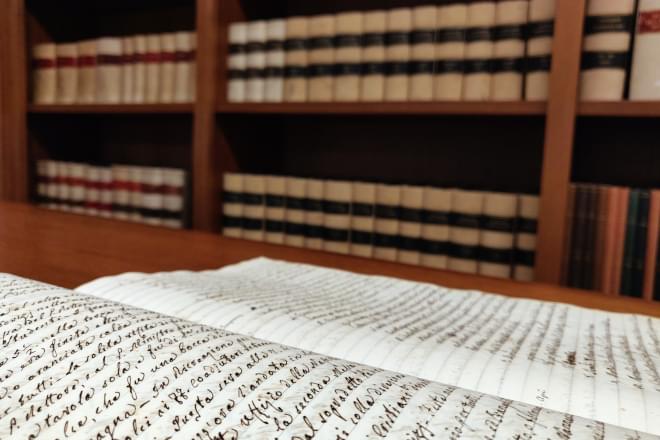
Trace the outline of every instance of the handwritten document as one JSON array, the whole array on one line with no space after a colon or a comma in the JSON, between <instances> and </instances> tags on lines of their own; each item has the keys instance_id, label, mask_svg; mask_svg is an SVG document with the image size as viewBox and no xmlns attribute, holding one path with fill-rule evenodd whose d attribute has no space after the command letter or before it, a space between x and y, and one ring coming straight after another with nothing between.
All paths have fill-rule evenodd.
<instances>
[{"instance_id":1,"label":"handwritten document","mask_svg":"<svg viewBox=\"0 0 660 440\"><path fill-rule=\"evenodd\" d=\"M660 436L660 319L596 311L568 305L510 298L486 293L456 290L384 277L373 277L304 265L257 259L215 271L162 273L153 275L129 274L97 280L78 289L83 292L192 321L321 354L527 404Z\"/></svg>"}]
</instances>

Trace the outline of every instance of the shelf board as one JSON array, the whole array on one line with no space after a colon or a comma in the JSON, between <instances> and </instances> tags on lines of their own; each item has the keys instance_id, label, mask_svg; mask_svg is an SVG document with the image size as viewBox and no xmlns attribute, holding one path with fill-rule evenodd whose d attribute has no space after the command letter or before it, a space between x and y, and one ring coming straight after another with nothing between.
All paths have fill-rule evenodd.
<instances>
[{"instance_id":1,"label":"shelf board","mask_svg":"<svg viewBox=\"0 0 660 440\"><path fill-rule=\"evenodd\" d=\"M28 106L28 112L35 114L83 114L87 113L108 114L156 114L160 113L169 114L185 114L194 112L194 104L190 103L184 104L95 104L53 105L39 105L33 104Z\"/></svg>"},{"instance_id":2,"label":"shelf board","mask_svg":"<svg viewBox=\"0 0 660 440\"><path fill-rule=\"evenodd\" d=\"M413 102L394 103L390 102L366 103L222 103L217 106L217 112L221 114L285 114L348 115L495 115L544 115L546 111L546 102L532 102L516 101L512 102Z\"/></svg>"},{"instance_id":3,"label":"shelf board","mask_svg":"<svg viewBox=\"0 0 660 440\"><path fill-rule=\"evenodd\" d=\"M624 117L660 117L660 101L605 101L601 102L580 102L578 108L578 115L583 116Z\"/></svg>"}]
</instances>

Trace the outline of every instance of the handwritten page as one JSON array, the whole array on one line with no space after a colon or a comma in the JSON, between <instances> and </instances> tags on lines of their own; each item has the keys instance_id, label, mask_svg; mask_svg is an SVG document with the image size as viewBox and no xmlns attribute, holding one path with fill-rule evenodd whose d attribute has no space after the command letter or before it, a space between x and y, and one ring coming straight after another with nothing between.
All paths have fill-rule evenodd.
<instances>
[{"instance_id":1,"label":"handwritten page","mask_svg":"<svg viewBox=\"0 0 660 440\"><path fill-rule=\"evenodd\" d=\"M162 273L153 275L131 274L101 279L81 287L79 291L200 323L362 364L578 416L660 436L660 319L596 311L568 305L512 298L472 291L463 291L383 277L364 276L347 272L262 259L257 259L215 271Z\"/></svg>"},{"instance_id":2,"label":"handwritten page","mask_svg":"<svg viewBox=\"0 0 660 440\"><path fill-rule=\"evenodd\" d=\"M482 438L615 439L648 439L657 437L508 400L353 363L193 323L184 320L2 274L0 278L0 315L2 336L0 346L0 438L7 439L135 439L381 439Z\"/></svg>"}]
</instances>

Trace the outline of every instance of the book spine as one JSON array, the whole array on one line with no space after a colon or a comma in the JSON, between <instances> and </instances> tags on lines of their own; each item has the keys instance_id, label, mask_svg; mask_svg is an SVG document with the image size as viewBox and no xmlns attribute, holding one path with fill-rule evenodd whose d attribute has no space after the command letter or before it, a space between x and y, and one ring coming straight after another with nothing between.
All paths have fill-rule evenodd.
<instances>
[{"instance_id":1,"label":"book spine","mask_svg":"<svg viewBox=\"0 0 660 440\"><path fill-rule=\"evenodd\" d=\"M265 79L266 57L266 35L267 33L265 21L254 21L248 23L247 27L246 66L247 64L246 77L246 101L251 102L263 102L265 99Z\"/></svg>"},{"instance_id":2,"label":"book spine","mask_svg":"<svg viewBox=\"0 0 660 440\"><path fill-rule=\"evenodd\" d=\"M100 192L100 200L98 208L100 217L111 218L113 215L113 172L111 167L100 167L100 182L99 186Z\"/></svg>"},{"instance_id":3,"label":"book spine","mask_svg":"<svg viewBox=\"0 0 660 440\"><path fill-rule=\"evenodd\" d=\"M69 171L69 162L57 162L58 171L57 172L57 205L58 209L66 211L71 211L70 200Z\"/></svg>"},{"instance_id":4,"label":"book spine","mask_svg":"<svg viewBox=\"0 0 660 440\"><path fill-rule=\"evenodd\" d=\"M130 191L129 220L140 223L144 221L144 216L142 215L143 183L143 176L146 170L142 167L134 166L129 166Z\"/></svg>"},{"instance_id":5,"label":"book spine","mask_svg":"<svg viewBox=\"0 0 660 440\"><path fill-rule=\"evenodd\" d=\"M363 183L357 182L353 184L353 200L351 208L351 243L350 247L352 255L368 258L372 258L374 249L373 243L375 223L376 185L368 183Z\"/></svg>"},{"instance_id":6,"label":"book spine","mask_svg":"<svg viewBox=\"0 0 660 440\"><path fill-rule=\"evenodd\" d=\"M648 190L640 190L639 195L637 222L637 229L635 237L635 244L633 254L633 265L631 277L631 295L638 298L643 298L644 274L647 237L648 239L649 226L650 194Z\"/></svg>"},{"instance_id":7,"label":"book spine","mask_svg":"<svg viewBox=\"0 0 660 440\"><path fill-rule=\"evenodd\" d=\"M350 236L351 222L350 211L353 191L351 182L330 181L326 181L324 187L324 250L330 252L345 254L350 254Z\"/></svg>"},{"instance_id":8,"label":"book spine","mask_svg":"<svg viewBox=\"0 0 660 440\"><path fill-rule=\"evenodd\" d=\"M309 179L306 183L305 216L305 247L311 249L318 250L322 250L324 246L324 208L323 203L325 188L325 181Z\"/></svg>"},{"instance_id":9,"label":"book spine","mask_svg":"<svg viewBox=\"0 0 660 440\"><path fill-rule=\"evenodd\" d=\"M72 104L76 102L77 98L78 68L78 45L74 43L72 44L57 44L56 49L57 83L56 100L58 104Z\"/></svg>"},{"instance_id":10,"label":"book spine","mask_svg":"<svg viewBox=\"0 0 660 440\"><path fill-rule=\"evenodd\" d=\"M410 39L411 43L411 61L409 66L410 80L410 100L415 101L433 101L434 64L435 66L435 43L437 24L438 8L435 6L420 6L413 9L412 18L412 31Z\"/></svg>"},{"instance_id":11,"label":"book spine","mask_svg":"<svg viewBox=\"0 0 660 440\"><path fill-rule=\"evenodd\" d=\"M132 37L126 37L122 39L122 103L133 103L135 95L135 66L136 62L135 45L135 39Z\"/></svg>"},{"instance_id":12,"label":"book spine","mask_svg":"<svg viewBox=\"0 0 660 440\"><path fill-rule=\"evenodd\" d=\"M32 50L33 95L33 102L37 104L54 104L57 99L57 60L56 45L52 43L42 43L34 46Z\"/></svg>"},{"instance_id":13,"label":"book spine","mask_svg":"<svg viewBox=\"0 0 660 440\"><path fill-rule=\"evenodd\" d=\"M582 255L586 233L586 210L587 204L586 195L587 197L586 189L584 185L579 184L575 186L575 194L573 214L573 220L571 246L570 261L568 280L568 285L574 287L581 287L581 279L583 268L583 255Z\"/></svg>"},{"instance_id":14,"label":"book spine","mask_svg":"<svg viewBox=\"0 0 660 440\"><path fill-rule=\"evenodd\" d=\"M163 224L164 218L164 197L163 190L164 182L163 169L154 167L142 168L141 177L141 195L140 212L143 222L150 225L158 226Z\"/></svg>"},{"instance_id":15,"label":"book spine","mask_svg":"<svg viewBox=\"0 0 660 440\"><path fill-rule=\"evenodd\" d=\"M116 104L121 102L121 77L122 47L120 38L102 38L97 41L97 56L96 79L96 102L103 104Z\"/></svg>"},{"instance_id":16,"label":"book spine","mask_svg":"<svg viewBox=\"0 0 660 440\"><path fill-rule=\"evenodd\" d=\"M630 85L630 100L660 100L660 72L657 67L660 63L660 54L657 49L660 45L660 0L639 0L636 34L635 38Z\"/></svg>"},{"instance_id":17,"label":"book spine","mask_svg":"<svg viewBox=\"0 0 660 440\"><path fill-rule=\"evenodd\" d=\"M529 4L528 0L505 0L497 3L496 14L496 25L494 33L494 54L492 88L492 101L514 101L521 100L523 95L523 86L526 40L525 32L528 16L528 10Z\"/></svg>"},{"instance_id":18,"label":"book spine","mask_svg":"<svg viewBox=\"0 0 660 440\"><path fill-rule=\"evenodd\" d=\"M516 246L513 278L519 281L530 282L535 281L535 257L537 241L537 236L539 209L539 196L534 196L522 195L519 199L519 208L516 229Z\"/></svg>"},{"instance_id":19,"label":"book spine","mask_svg":"<svg viewBox=\"0 0 660 440\"><path fill-rule=\"evenodd\" d=\"M466 35L466 53L465 74L463 88L463 99L467 101L484 101L489 99L491 95L492 69L494 50L494 32L496 5L494 1L479 1L468 6L468 27Z\"/></svg>"},{"instance_id":20,"label":"book spine","mask_svg":"<svg viewBox=\"0 0 660 440\"><path fill-rule=\"evenodd\" d=\"M248 27L248 23L232 23L229 27L228 32L229 48L228 65L227 98L228 102L244 102L246 99L246 81L247 59L246 51Z\"/></svg>"},{"instance_id":21,"label":"book spine","mask_svg":"<svg viewBox=\"0 0 660 440\"><path fill-rule=\"evenodd\" d=\"M69 163L68 168L69 202L71 207L71 211L80 214L85 214L85 195L86 187L85 183L86 165L81 163Z\"/></svg>"},{"instance_id":22,"label":"book spine","mask_svg":"<svg viewBox=\"0 0 660 440\"><path fill-rule=\"evenodd\" d=\"M184 228L186 224L187 201L188 187L188 178L186 170L165 168L161 170L163 178L162 195L163 193L163 219L162 224L167 227L175 229L180 229Z\"/></svg>"},{"instance_id":23,"label":"book spine","mask_svg":"<svg viewBox=\"0 0 660 440\"><path fill-rule=\"evenodd\" d=\"M438 189L434 188L426 188L424 192L424 205L422 235L422 246L421 265L431 268L438 269L447 269L447 259L449 247L450 216L452 199L451 198L452 194L451 190Z\"/></svg>"},{"instance_id":24,"label":"book spine","mask_svg":"<svg viewBox=\"0 0 660 440\"><path fill-rule=\"evenodd\" d=\"M623 265L625 252L627 220L630 207L630 196L631 190L628 188L620 188L618 196L620 208L617 221L617 238L614 270L612 276L613 291L618 295L621 293L621 286L623 275Z\"/></svg>"},{"instance_id":25,"label":"book spine","mask_svg":"<svg viewBox=\"0 0 660 440\"><path fill-rule=\"evenodd\" d=\"M656 279L655 263L657 259L660 222L660 191L654 189L651 193L651 198L648 223L647 246L647 250L645 260L643 294L644 299L651 301L653 298L653 289Z\"/></svg>"},{"instance_id":26,"label":"book spine","mask_svg":"<svg viewBox=\"0 0 660 440\"><path fill-rule=\"evenodd\" d=\"M409 89L411 50L412 12L411 8L399 8L388 11L387 16L386 55L385 84L385 92L384 97L386 101L405 101L409 100Z\"/></svg>"},{"instance_id":27,"label":"book spine","mask_svg":"<svg viewBox=\"0 0 660 440\"><path fill-rule=\"evenodd\" d=\"M307 184L306 179L290 177L286 177L286 207L285 240L285 244L289 246L300 247L305 247L305 208L306 188Z\"/></svg>"},{"instance_id":28,"label":"book spine","mask_svg":"<svg viewBox=\"0 0 660 440\"><path fill-rule=\"evenodd\" d=\"M468 10L465 1L446 5L441 5L438 9L438 15L437 19L438 25L435 54L436 61L435 65L434 98L440 101L457 101L461 99L463 86L465 59L467 16Z\"/></svg>"},{"instance_id":29,"label":"book spine","mask_svg":"<svg viewBox=\"0 0 660 440\"><path fill-rule=\"evenodd\" d=\"M223 231L223 235L234 238L241 238L243 225L242 221L244 213L243 199L244 185L244 178L243 174L227 173L223 177L223 217L222 221Z\"/></svg>"},{"instance_id":30,"label":"book spine","mask_svg":"<svg viewBox=\"0 0 660 440\"><path fill-rule=\"evenodd\" d=\"M484 197L483 193L468 191L455 190L452 195L452 217L450 233L450 256L448 262L448 269L455 271L474 274L478 274L479 247L481 232L481 220L483 212L483 201Z\"/></svg>"},{"instance_id":31,"label":"book spine","mask_svg":"<svg viewBox=\"0 0 660 440\"><path fill-rule=\"evenodd\" d=\"M336 34L336 21L334 15L322 15L309 18L309 28L308 33L309 37L308 44L309 49L308 56L309 65L308 70L308 100L314 102L327 102L333 100L334 85L334 38Z\"/></svg>"},{"instance_id":32,"label":"book spine","mask_svg":"<svg viewBox=\"0 0 660 440\"><path fill-rule=\"evenodd\" d=\"M626 73L629 62L631 39L634 23L634 16L635 0L619 0L615 2L610 0L590 0L588 5L583 46L580 83L580 99L585 100L621 100L624 95Z\"/></svg>"},{"instance_id":33,"label":"book spine","mask_svg":"<svg viewBox=\"0 0 660 440\"><path fill-rule=\"evenodd\" d=\"M134 75L134 81L133 98L132 102L138 104L142 104L146 102L147 80L147 40L145 35L137 35L133 37L134 41L135 58Z\"/></svg>"},{"instance_id":34,"label":"book spine","mask_svg":"<svg viewBox=\"0 0 660 440\"><path fill-rule=\"evenodd\" d=\"M46 174L48 181L46 189L47 201L47 207L50 209L58 209L59 195L59 162L52 160L47 160L46 163Z\"/></svg>"},{"instance_id":35,"label":"book spine","mask_svg":"<svg viewBox=\"0 0 660 440\"><path fill-rule=\"evenodd\" d=\"M478 272L482 275L499 278L510 279L514 258L515 238L514 234L516 218L518 213L518 196L513 194L485 193L483 215L481 222L481 228Z\"/></svg>"},{"instance_id":36,"label":"book spine","mask_svg":"<svg viewBox=\"0 0 660 440\"><path fill-rule=\"evenodd\" d=\"M584 252L584 269L582 274L580 286L585 289L593 290L595 258L595 249L597 230L597 224L599 208L599 189L597 185L587 185L588 196L588 204L586 214L586 232Z\"/></svg>"},{"instance_id":37,"label":"book spine","mask_svg":"<svg viewBox=\"0 0 660 440\"><path fill-rule=\"evenodd\" d=\"M96 62L97 64L96 43L93 39L86 41L82 41L78 43L78 74L77 97L76 102L80 104L87 104L94 103L96 99Z\"/></svg>"},{"instance_id":38,"label":"book spine","mask_svg":"<svg viewBox=\"0 0 660 440\"><path fill-rule=\"evenodd\" d=\"M244 178L244 189L243 200L244 206L243 231L242 238L257 241L265 241L265 218L266 220L265 205L266 176L246 175Z\"/></svg>"},{"instance_id":39,"label":"book spine","mask_svg":"<svg viewBox=\"0 0 660 440\"><path fill-rule=\"evenodd\" d=\"M385 11L371 11L364 14L364 33L362 41L362 78L360 96L360 100L368 102L383 101L385 92L386 49L385 48L387 25L387 15Z\"/></svg>"},{"instance_id":40,"label":"book spine","mask_svg":"<svg viewBox=\"0 0 660 440\"><path fill-rule=\"evenodd\" d=\"M529 101L547 100L548 95L550 67L551 69L555 10L555 0L530 0L529 11L529 23L527 31L527 50L525 85L525 99Z\"/></svg>"},{"instance_id":41,"label":"book spine","mask_svg":"<svg viewBox=\"0 0 660 440\"><path fill-rule=\"evenodd\" d=\"M48 173L49 160L38 160L36 164L37 191L37 201L40 206L47 206L48 202L48 188L50 179Z\"/></svg>"},{"instance_id":42,"label":"book spine","mask_svg":"<svg viewBox=\"0 0 660 440\"><path fill-rule=\"evenodd\" d=\"M193 102L194 96L192 87L193 77L195 73L195 52L193 48L193 44L194 32L177 32L175 35L175 45L176 49L175 56L175 83L174 102L181 103Z\"/></svg>"},{"instance_id":43,"label":"book spine","mask_svg":"<svg viewBox=\"0 0 660 440\"><path fill-rule=\"evenodd\" d=\"M402 263L413 265L419 265L421 261L421 240L423 219L424 189L420 187L404 186L401 190L401 202L397 260Z\"/></svg>"},{"instance_id":44,"label":"book spine","mask_svg":"<svg viewBox=\"0 0 660 440\"><path fill-rule=\"evenodd\" d=\"M362 36L364 28L364 14L360 12L339 13L336 18L336 28L334 62L334 100L342 102L355 102L360 100L360 86L362 66Z\"/></svg>"},{"instance_id":45,"label":"book spine","mask_svg":"<svg viewBox=\"0 0 660 440\"><path fill-rule=\"evenodd\" d=\"M608 213L610 209L609 203L608 186L599 185L597 188L598 192L598 209L596 221L595 247L594 254L594 270L592 283L593 289L600 292L604 292L604 286L602 283L602 275L604 270L605 258L605 247L607 239L607 225Z\"/></svg>"},{"instance_id":46,"label":"book spine","mask_svg":"<svg viewBox=\"0 0 660 440\"><path fill-rule=\"evenodd\" d=\"M286 20L285 62L284 101L289 102L306 102L308 99L308 41L308 19L304 17L291 17Z\"/></svg>"},{"instance_id":47,"label":"book spine","mask_svg":"<svg viewBox=\"0 0 660 440\"><path fill-rule=\"evenodd\" d=\"M625 237L625 243L622 267L622 277L620 291L623 296L633 296L633 275L635 260L635 253L636 235L638 226L637 223L639 208L640 191L636 189L630 190L628 214L626 222Z\"/></svg>"},{"instance_id":48,"label":"book spine","mask_svg":"<svg viewBox=\"0 0 660 440\"><path fill-rule=\"evenodd\" d=\"M146 39L147 45L147 52L145 57L146 71L146 82L145 103L159 103L162 78L163 51L161 39L159 35L147 35Z\"/></svg>"},{"instance_id":49,"label":"book spine","mask_svg":"<svg viewBox=\"0 0 660 440\"><path fill-rule=\"evenodd\" d=\"M94 216L100 216L102 210L100 206L101 200L101 167L88 165L85 171L85 213Z\"/></svg>"},{"instance_id":50,"label":"book spine","mask_svg":"<svg viewBox=\"0 0 660 440\"><path fill-rule=\"evenodd\" d=\"M605 226L606 231L604 241L603 271L602 271L600 284L602 291L608 295L615 295L615 290L611 282L612 274L614 270L615 260L616 236L617 232L616 227L616 220L620 207L618 196L618 189L614 187L607 187L607 208Z\"/></svg>"},{"instance_id":51,"label":"book spine","mask_svg":"<svg viewBox=\"0 0 660 440\"><path fill-rule=\"evenodd\" d=\"M401 193L401 187L389 185L378 185L376 189L375 227L374 246L374 258L389 261L397 261L398 257L398 248L400 219Z\"/></svg>"},{"instance_id":52,"label":"book spine","mask_svg":"<svg viewBox=\"0 0 660 440\"><path fill-rule=\"evenodd\" d=\"M270 102L283 102L284 78L285 54L284 49L284 41L286 37L286 25L284 20L271 20L267 22L266 64L265 75L265 101Z\"/></svg>"},{"instance_id":53,"label":"book spine","mask_svg":"<svg viewBox=\"0 0 660 440\"><path fill-rule=\"evenodd\" d=\"M161 103L173 103L174 99L176 80L175 81L176 65L176 37L174 33L166 33L160 35L161 52L160 55L161 60L160 67L159 97L158 102Z\"/></svg>"},{"instance_id":54,"label":"book spine","mask_svg":"<svg viewBox=\"0 0 660 440\"><path fill-rule=\"evenodd\" d=\"M284 244L285 219L286 205L286 181L284 177L276 176L266 176L266 196L265 200L266 208L265 240L270 243L279 244Z\"/></svg>"}]
</instances>

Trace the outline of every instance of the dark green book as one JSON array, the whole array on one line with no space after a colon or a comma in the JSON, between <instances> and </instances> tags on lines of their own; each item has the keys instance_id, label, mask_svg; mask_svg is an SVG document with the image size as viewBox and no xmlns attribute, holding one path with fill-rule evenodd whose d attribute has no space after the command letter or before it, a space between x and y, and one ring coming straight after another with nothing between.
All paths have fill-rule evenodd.
<instances>
[{"instance_id":1,"label":"dark green book","mask_svg":"<svg viewBox=\"0 0 660 440\"><path fill-rule=\"evenodd\" d=\"M587 193L586 221L585 232L585 238L583 262L583 268L580 287L584 289L593 289L594 285L595 255L595 250L597 227L599 204L599 187L595 185L588 185L586 189Z\"/></svg>"},{"instance_id":2,"label":"dark green book","mask_svg":"<svg viewBox=\"0 0 660 440\"><path fill-rule=\"evenodd\" d=\"M568 285L572 287L580 287L581 281L582 266L583 258L582 254L584 238L583 230L586 220L585 216L586 204L586 193L584 185L578 184L575 187L575 195L573 213L573 219L571 231L571 245L569 267Z\"/></svg>"},{"instance_id":3,"label":"dark green book","mask_svg":"<svg viewBox=\"0 0 660 440\"><path fill-rule=\"evenodd\" d=\"M635 189L631 189L629 199L629 203L626 226L624 253L622 264L622 277L620 289L620 294L627 296L632 296L632 276L634 265L634 249L636 241L638 207L640 191Z\"/></svg>"},{"instance_id":4,"label":"dark green book","mask_svg":"<svg viewBox=\"0 0 660 440\"><path fill-rule=\"evenodd\" d=\"M632 285L631 296L642 298L643 296L644 274L647 244L648 224L650 204L650 190L639 190L639 196L637 222L637 230L635 234L635 243L633 253Z\"/></svg>"}]
</instances>

